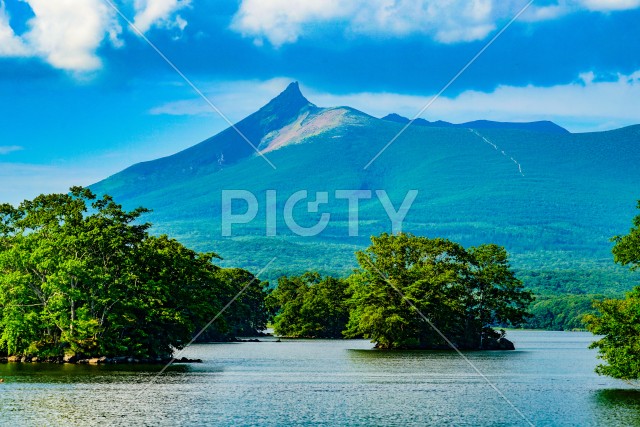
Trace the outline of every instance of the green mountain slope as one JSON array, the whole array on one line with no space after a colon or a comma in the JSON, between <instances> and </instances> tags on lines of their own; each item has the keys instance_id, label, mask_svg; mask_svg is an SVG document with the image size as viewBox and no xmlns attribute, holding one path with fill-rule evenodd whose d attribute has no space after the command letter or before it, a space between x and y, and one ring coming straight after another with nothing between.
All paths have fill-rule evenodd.
<instances>
[{"instance_id":1,"label":"green mountain slope","mask_svg":"<svg viewBox=\"0 0 640 427\"><path fill-rule=\"evenodd\" d=\"M360 237L349 237L347 200L335 200L334 190L385 190L397 209L409 189L420 191L405 220L403 230L427 236L443 236L470 246L490 241L505 246L513 255L514 265L527 283L541 292L589 292L618 293L632 286L633 277L611 263L609 237L628 231L640 189L640 125L607 132L579 134L539 132L511 129L410 126L369 168L363 168L405 125L375 118L348 107L321 109L308 102L293 83L275 100L236 125L277 169L273 168L231 128L202 143L170 157L136 165L93 186L94 191L111 194L128 207L145 206L155 210L149 217L157 233L169 233L195 249L218 251L228 265L247 267L257 271L277 256L267 277L313 269L333 273L346 273L354 266L353 250L367 245L369 235L391 230L391 223L374 193L370 200L360 200ZM313 201L316 191L329 191L329 204L321 205L318 213L306 213L306 203L300 203L293 216L301 225L313 225L324 211L332 214L330 225L317 237L299 237L288 230L282 214L286 199L298 190L308 190ZM221 191L241 189L253 192L261 205L255 221L234 227L232 237L221 237ZM266 190L277 190L277 236L266 237Z\"/></svg>"}]
</instances>

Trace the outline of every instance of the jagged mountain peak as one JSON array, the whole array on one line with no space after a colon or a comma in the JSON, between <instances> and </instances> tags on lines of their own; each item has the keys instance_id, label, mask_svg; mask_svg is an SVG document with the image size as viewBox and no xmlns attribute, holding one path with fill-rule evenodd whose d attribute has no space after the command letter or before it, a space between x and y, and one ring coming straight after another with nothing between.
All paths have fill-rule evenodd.
<instances>
[{"instance_id":1,"label":"jagged mountain peak","mask_svg":"<svg viewBox=\"0 0 640 427\"><path fill-rule=\"evenodd\" d=\"M296 81L289 84L286 89L264 106L258 111L265 113L276 112L280 115L285 114L294 114L302 109L306 107L314 107L316 106L305 98L300 89L298 82Z\"/></svg>"}]
</instances>

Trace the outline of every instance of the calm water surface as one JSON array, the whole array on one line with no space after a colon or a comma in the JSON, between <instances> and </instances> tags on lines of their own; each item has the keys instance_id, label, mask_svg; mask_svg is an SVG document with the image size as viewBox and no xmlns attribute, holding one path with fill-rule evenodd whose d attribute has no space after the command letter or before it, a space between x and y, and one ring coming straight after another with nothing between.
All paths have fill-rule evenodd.
<instances>
[{"instance_id":1,"label":"calm water surface","mask_svg":"<svg viewBox=\"0 0 640 427\"><path fill-rule=\"evenodd\" d=\"M88 366L29 364L0 364L0 376L6 381L0 385L0 424L11 426L103 425L146 426L354 425L365 426L454 425L528 425L526 421L459 356L453 352L377 351L366 341L285 340L254 343L204 344L192 346L184 355L204 359L204 364L175 366L151 383L159 367ZM594 337L587 333L513 331L508 335L516 343L517 351L466 353L469 358L531 422L537 425L587 425L640 426L640 389L635 385L598 376L592 372L596 363L595 352L586 348Z\"/></svg>"}]
</instances>

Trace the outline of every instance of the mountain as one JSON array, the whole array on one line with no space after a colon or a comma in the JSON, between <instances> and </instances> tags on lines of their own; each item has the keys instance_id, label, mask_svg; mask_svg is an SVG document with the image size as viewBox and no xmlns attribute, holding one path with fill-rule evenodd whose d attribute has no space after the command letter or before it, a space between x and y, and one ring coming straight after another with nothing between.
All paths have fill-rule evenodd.
<instances>
[{"instance_id":1,"label":"mountain","mask_svg":"<svg viewBox=\"0 0 640 427\"><path fill-rule=\"evenodd\" d=\"M470 246L492 241L510 250L515 268L528 285L560 292L620 292L631 287L633 276L613 265L610 253L612 236L628 232L640 192L640 125L604 132L578 134L538 131L508 126L410 126L394 140L405 124L391 120L378 119L350 107L319 108L306 99L295 82L276 98L236 125L194 146L169 157L137 164L92 186L97 193L109 193L130 209L141 205L154 210L146 219L154 223L154 233L167 233L197 250L213 250L223 256L225 265L243 266L259 272L273 257L278 257L264 275L269 277L311 269L334 273L348 273L354 266L353 251L367 246L370 235L391 230L391 223L374 190L385 190L396 209L410 189L419 192L405 219L403 230L432 237L443 236ZM222 236L221 219L223 190L247 190L254 194L259 205L255 220L234 225L231 237ZM297 203L291 214L304 227L316 224L323 212L332 215L328 227L316 237L302 237L289 230L284 213L288 197L300 190L309 190L309 201L315 201L317 192L328 192L327 204ZM359 200L359 237L349 237L347 200L336 197L335 190L372 190L371 198ZM246 203L236 199L232 212L244 212ZM369 166L370 161L393 139L393 143ZM268 190L276 190L276 201L267 200ZM275 221L269 216L269 235L266 229L268 211L275 214Z\"/></svg>"},{"instance_id":2,"label":"mountain","mask_svg":"<svg viewBox=\"0 0 640 427\"><path fill-rule=\"evenodd\" d=\"M559 134L567 134L571 132L550 121L518 122L500 122L484 120L479 120L457 124L439 120L434 122L431 122L421 118L418 118L413 121L412 126L439 127L461 128L468 129L507 129ZM391 113L381 119L404 124L410 123L410 119L399 115L395 113Z\"/></svg>"}]
</instances>

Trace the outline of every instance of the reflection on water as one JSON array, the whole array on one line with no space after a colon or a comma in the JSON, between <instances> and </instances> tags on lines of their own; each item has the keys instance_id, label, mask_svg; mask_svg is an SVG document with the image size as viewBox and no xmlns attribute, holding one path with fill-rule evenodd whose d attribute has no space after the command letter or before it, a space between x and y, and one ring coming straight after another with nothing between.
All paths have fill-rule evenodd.
<instances>
[{"instance_id":1,"label":"reflection on water","mask_svg":"<svg viewBox=\"0 0 640 427\"><path fill-rule=\"evenodd\" d=\"M151 377L162 369L162 365L81 365L65 364L29 363L9 363L0 366L0 375L6 382L19 383L57 383L70 384L93 383L108 383L132 381L136 381L146 376ZM170 366L165 372L170 376L188 372L189 366L182 364L178 364Z\"/></svg>"},{"instance_id":2,"label":"reflection on water","mask_svg":"<svg viewBox=\"0 0 640 427\"><path fill-rule=\"evenodd\" d=\"M636 389L609 389L599 390L594 393L595 407L595 415L601 424L611 424L635 426L640 426L640 387L633 384Z\"/></svg>"},{"instance_id":3,"label":"reflection on water","mask_svg":"<svg viewBox=\"0 0 640 427\"><path fill-rule=\"evenodd\" d=\"M362 425L417 425L434 424L457 425L525 425L523 421L467 363L453 352L383 351L372 349L371 343L361 340L332 341L328 340L268 340L260 343L200 344L188 349L184 356L204 359L202 364L173 366L160 377L154 378L161 366L0 364L0 376L6 380L0 386L0 424L13 426L34 425L190 425ZM517 345L517 351L466 352L466 356L536 425L640 425L640 393L628 384L594 375L595 353L587 348L593 336L583 333L513 331L509 336Z\"/></svg>"}]
</instances>

